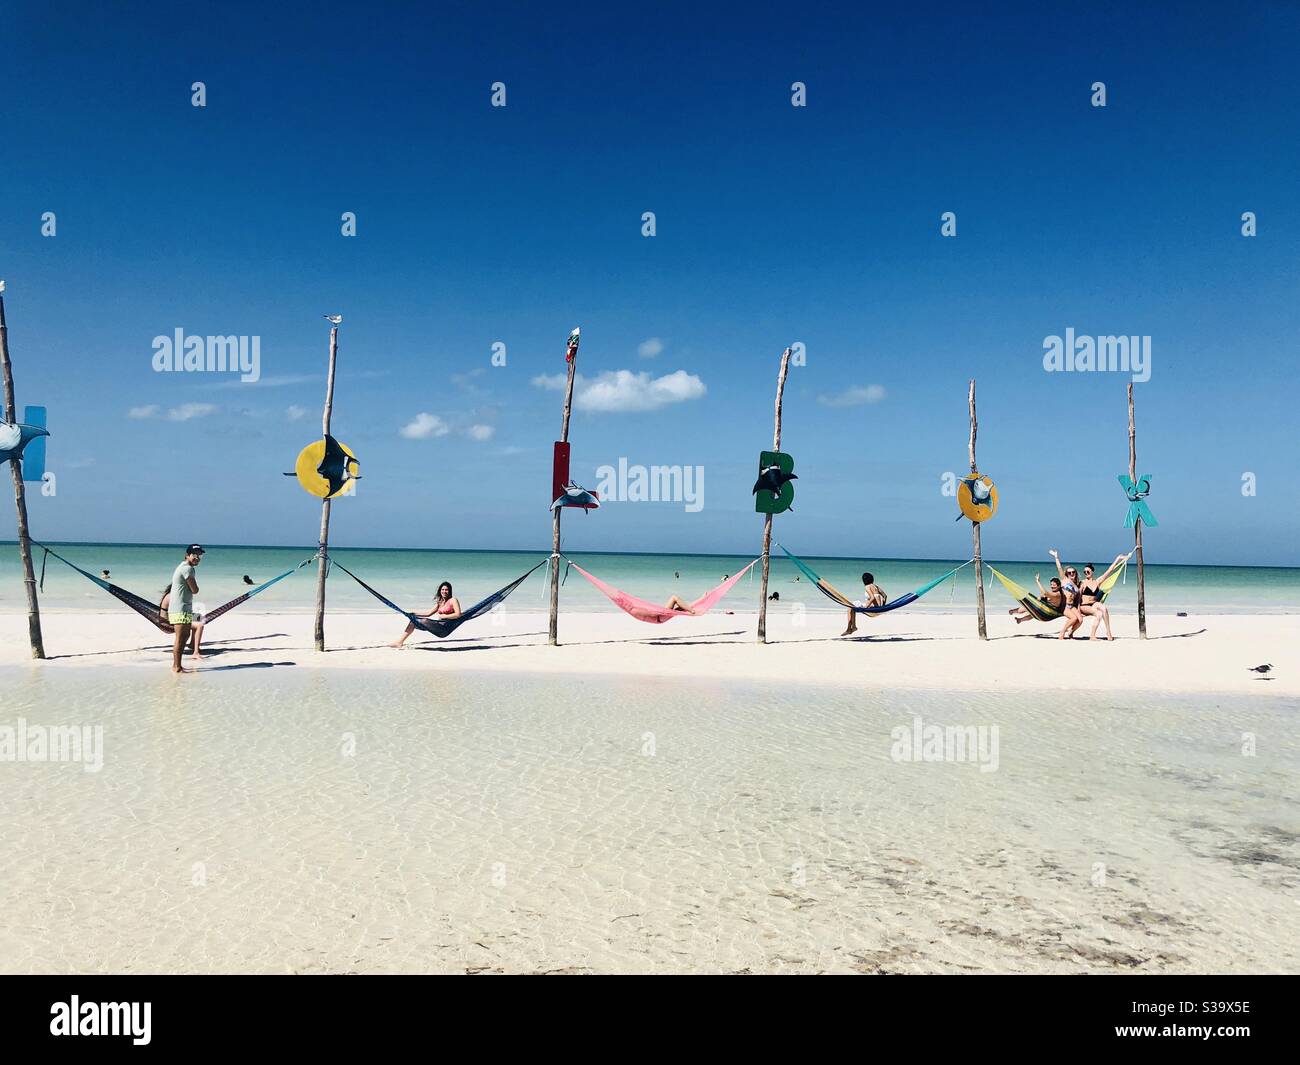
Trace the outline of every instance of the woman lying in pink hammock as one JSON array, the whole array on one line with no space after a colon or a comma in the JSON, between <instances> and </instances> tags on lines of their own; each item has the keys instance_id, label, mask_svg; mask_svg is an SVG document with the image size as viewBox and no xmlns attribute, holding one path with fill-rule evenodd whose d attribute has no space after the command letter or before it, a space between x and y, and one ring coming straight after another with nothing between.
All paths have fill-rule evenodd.
<instances>
[{"instance_id":1,"label":"woman lying in pink hammock","mask_svg":"<svg viewBox=\"0 0 1300 1065\"><path fill-rule=\"evenodd\" d=\"M667 611L675 611L695 616L699 613L677 595L673 593L670 597L664 608Z\"/></svg>"},{"instance_id":2,"label":"woman lying in pink hammock","mask_svg":"<svg viewBox=\"0 0 1300 1065\"><path fill-rule=\"evenodd\" d=\"M753 566L753 561L734 576L728 576L723 583L690 604L674 594L664 606L644 600L609 585L570 560L570 565L612 601L617 606L636 620L654 624L661 624L681 616L699 616L705 614L721 600L726 594Z\"/></svg>"}]
</instances>

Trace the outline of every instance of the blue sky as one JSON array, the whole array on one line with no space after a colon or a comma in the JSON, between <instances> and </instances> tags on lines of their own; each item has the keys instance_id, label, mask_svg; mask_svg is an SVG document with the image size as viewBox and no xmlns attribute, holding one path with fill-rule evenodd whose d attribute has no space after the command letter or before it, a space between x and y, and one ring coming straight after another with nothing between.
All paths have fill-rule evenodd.
<instances>
[{"instance_id":1,"label":"blue sky","mask_svg":"<svg viewBox=\"0 0 1300 1065\"><path fill-rule=\"evenodd\" d=\"M1154 475L1150 561L1299 565L1295 397L1300 261L1299 8L1267 2L1216 14L1211 5L1001 5L998 13L951 5L718 5L492 5L485 9L199 4L124 17L101 5L12 5L0 82L6 139L0 170L0 260L20 402L48 405L57 497L29 493L34 536L47 539L313 544L320 507L281 473L319 429L329 312L344 313L334 430L364 461L359 494L333 508L336 545L532 548L549 544L550 447L560 428L560 395L533 382L564 370L565 336L582 325L581 372L698 378L657 409L578 410L573 421L574 477L591 486L602 463L703 465L705 504L617 503L565 522L572 549L749 553L762 531L750 494L759 450L768 446L780 350L798 340L808 352L786 387L784 444L801 474L793 513L776 518L779 539L809 555L966 557L970 537L940 479L966 467L966 380L978 379L980 466L998 481L1003 505L983 536L989 558L1039 558L1053 545L1072 557L1105 557L1130 543L1116 474L1127 469L1125 374L1044 372L1043 337L1064 332L1152 336L1152 379L1137 386L1139 466ZM152 337L174 332L261 337L261 382L152 371ZM424 413L448 432L411 439L400 432ZM636 386L619 395L632 404L673 390ZM1241 236L1242 212L1257 213L1259 236ZM942 212L957 213L957 237L940 236ZM807 107L791 107L792 82L807 83ZM1106 82L1107 107L1090 106L1092 82ZM342 212L356 212L358 236L340 235ZM506 83L507 107L489 106L494 81ZM207 107L191 107L193 81L207 85ZM507 366L489 366L494 341L506 344ZM656 212L657 235L641 236L642 212ZM45 211L56 213L57 236L40 235Z\"/></svg>"}]
</instances>

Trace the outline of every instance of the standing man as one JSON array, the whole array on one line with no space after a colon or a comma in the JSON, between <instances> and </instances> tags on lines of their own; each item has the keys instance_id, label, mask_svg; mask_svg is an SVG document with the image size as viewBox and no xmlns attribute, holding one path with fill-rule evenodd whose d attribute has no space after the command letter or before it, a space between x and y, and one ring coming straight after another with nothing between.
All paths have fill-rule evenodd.
<instances>
[{"instance_id":1,"label":"standing man","mask_svg":"<svg viewBox=\"0 0 1300 1065\"><path fill-rule=\"evenodd\" d=\"M173 673L190 672L182 667L182 656L194 622L193 597L199 590L194 571L205 552L200 545L192 544L187 547L184 560L174 571L171 587L168 610L168 621L174 626Z\"/></svg>"}]
</instances>

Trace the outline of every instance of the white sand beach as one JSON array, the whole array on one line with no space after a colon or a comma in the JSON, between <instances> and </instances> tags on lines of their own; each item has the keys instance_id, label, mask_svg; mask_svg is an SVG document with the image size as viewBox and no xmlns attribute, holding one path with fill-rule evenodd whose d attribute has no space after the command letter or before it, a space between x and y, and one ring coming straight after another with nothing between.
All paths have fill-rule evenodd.
<instances>
[{"instance_id":1,"label":"white sand beach","mask_svg":"<svg viewBox=\"0 0 1300 1065\"><path fill-rule=\"evenodd\" d=\"M1122 618L1115 644L1060 643L994 616L988 644L973 639L973 617L914 615L841 642L837 615L811 613L798 631L774 617L772 646L755 645L753 614L717 614L654 628L613 614L563 615L560 648L545 647L545 615L515 612L397 652L381 645L401 630L387 614L328 617L329 654L311 650L311 615L238 612L211 626L211 655L191 677L170 674L160 638L126 613L46 615L47 662L28 662L22 616L0 616L7 725L102 727L101 769L63 762L2 764L0 969L12 972L1267 972L1300 970L1295 900L1300 878L1297 618L1153 616L1145 644ZM898 757L896 743L916 722L996 731L995 758L919 761ZM1269 681L1245 667L1272 661Z\"/></svg>"},{"instance_id":2,"label":"white sand beach","mask_svg":"<svg viewBox=\"0 0 1300 1065\"><path fill-rule=\"evenodd\" d=\"M316 669L371 669L509 672L691 677L854 687L992 691L1051 691L1104 690L1300 695L1300 615L1150 615L1147 641L1139 641L1133 616L1115 616L1115 642L1055 639L1060 625L1016 624L1000 611L989 614L989 641L978 641L974 616L914 612L861 622L856 636L843 638L844 617L827 611L769 614L767 646L756 644L756 613L716 611L701 618L680 618L663 625L649 625L616 613L561 613L559 647L547 646L545 613L499 610L441 640L418 632L400 652L386 646L402 632L402 619L390 613L328 614L326 654L314 652L311 615L302 612L261 614L249 607L219 620L208 631L204 644L218 654L199 669L276 663ZM46 612L46 650L53 667L115 665L164 668L164 637L127 612ZM25 616L0 613L0 666L29 662ZM1267 663L1277 667L1263 679L1248 668Z\"/></svg>"}]
</instances>

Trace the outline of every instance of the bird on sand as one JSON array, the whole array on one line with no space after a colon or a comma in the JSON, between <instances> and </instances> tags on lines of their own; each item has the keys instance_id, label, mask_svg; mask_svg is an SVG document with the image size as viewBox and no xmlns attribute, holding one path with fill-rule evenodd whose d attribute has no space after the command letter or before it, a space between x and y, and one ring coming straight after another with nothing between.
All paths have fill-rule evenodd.
<instances>
[{"instance_id":1,"label":"bird on sand","mask_svg":"<svg viewBox=\"0 0 1300 1065\"><path fill-rule=\"evenodd\" d=\"M1253 667L1248 667L1248 671L1255 672L1261 674L1266 674L1272 670L1272 664L1264 664Z\"/></svg>"}]
</instances>

